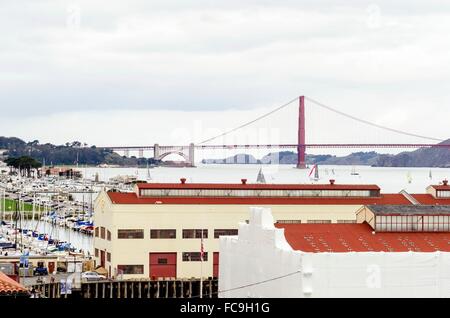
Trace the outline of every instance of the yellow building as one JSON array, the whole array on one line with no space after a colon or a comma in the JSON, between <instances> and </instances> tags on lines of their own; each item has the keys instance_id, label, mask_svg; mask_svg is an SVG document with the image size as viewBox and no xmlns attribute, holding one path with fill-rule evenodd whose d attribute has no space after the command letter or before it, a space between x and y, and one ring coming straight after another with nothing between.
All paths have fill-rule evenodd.
<instances>
[{"instance_id":1,"label":"yellow building","mask_svg":"<svg viewBox=\"0 0 450 318\"><path fill-rule=\"evenodd\" d=\"M136 185L133 193L101 192L95 203L95 230L94 245L96 262L107 269L111 276L122 274L124 278L173 277L182 278L218 276L218 267L219 235L237 235L238 222L247 221L249 208L253 206L270 207L277 223L356 223L356 212L366 205L373 204L412 204L404 194L382 194L379 187L375 185L338 185L331 180L329 184L249 184L244 180L238 184L191 184L182 179L180 183L141 183ZM204 249L204 261L200 262L202 234Z\"/></svg>"}]
</instances>

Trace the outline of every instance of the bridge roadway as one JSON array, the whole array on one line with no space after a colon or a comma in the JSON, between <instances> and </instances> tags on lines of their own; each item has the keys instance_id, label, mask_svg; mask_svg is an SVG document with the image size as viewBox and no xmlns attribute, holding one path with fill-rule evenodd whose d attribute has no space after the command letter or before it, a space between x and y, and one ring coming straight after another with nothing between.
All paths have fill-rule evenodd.
<instances>
[{"instance_id":1,"label":"bridge roadway","mask_svg":"<svg viewBox=\"0 0 450 318\"><path fill-rule=\"evenodd\" d=\"M245 144L223 145L194 145L195 149L267 149L271 148L288 149L297 149L298 147L313 148L319 149L322 148L365 148L369 149L382 148L404 148L402 149L411 148L450 148L450 144L425 144L421 143L411 144L402 143L398 144L363 144L365 143L357 144L344 143L340 144L306 144L302 145L296 144ZM107 146L98 148L102 148L122 151L127 150L133 151L144 150L154 150L155 146ZM187 150L191 146L187 145L174 146L172 145L161 145L160 148L165 151L176 150Z\"/></svg>"}]
</instances>

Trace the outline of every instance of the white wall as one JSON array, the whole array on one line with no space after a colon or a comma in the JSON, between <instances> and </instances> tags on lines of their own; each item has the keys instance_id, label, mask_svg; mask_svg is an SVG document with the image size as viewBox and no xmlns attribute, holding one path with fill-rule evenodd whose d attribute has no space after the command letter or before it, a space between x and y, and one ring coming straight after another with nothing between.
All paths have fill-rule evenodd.
<instances>
[{"instance_id":1,"label":"white wall","mask_svg":"<svg viewBox=\"0 0 450 318\"><path fill-rule=\"evenodd\" d=\"M276 229L273 225L271 209L251 208L250 224L239 224L239 237L220 237L219 297L450 297L450 252L420 253L412 252L400 253L369 252L333 253L308 253L293 251L285 239L283 229Z\"/></svg>"}]
</instances>

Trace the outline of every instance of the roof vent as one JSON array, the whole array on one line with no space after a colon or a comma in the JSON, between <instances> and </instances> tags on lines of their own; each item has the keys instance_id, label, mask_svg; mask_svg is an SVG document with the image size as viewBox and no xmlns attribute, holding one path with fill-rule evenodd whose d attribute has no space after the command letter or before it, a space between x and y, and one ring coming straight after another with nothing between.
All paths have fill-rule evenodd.
<instances>
[{"instance_id":1,"label":"roof vent","mask_svg":"<svg viewBox=\"0 0 450 318\"><path fill-rule=\"evenodd\" d=\"M446 179L443 180L443 185L446 186L448 185L448 180Z\"/></svg>"},{"instance_id":2,"label":"roof vent","mask_svg":"<svg viewBox=\"0 0 450 318\"><path fill-rule=\"evenodd\" d=\"M241 179L241 183L244 185L246 185L247 181L247 179Z\"/></svg>"},{"instance_id":3,"label":"roof vent","mask_svg":"<svg viewBox=\"0 0 450 318\"><path fill-rule=\"evenodd\" d=\"M186 178L180 178L181 184L185 184L186 182Z\"/></svg>"},{"instance_id":4,"label":"roof vent","mask_svg":"<svg viewBox=\"0 0 450 318\"><path fill-rule=\"evenodd\" d=\"M335 183L335 179L330 179L329 181L330 185L334 185Z\"/></svg>"}]
</instances>

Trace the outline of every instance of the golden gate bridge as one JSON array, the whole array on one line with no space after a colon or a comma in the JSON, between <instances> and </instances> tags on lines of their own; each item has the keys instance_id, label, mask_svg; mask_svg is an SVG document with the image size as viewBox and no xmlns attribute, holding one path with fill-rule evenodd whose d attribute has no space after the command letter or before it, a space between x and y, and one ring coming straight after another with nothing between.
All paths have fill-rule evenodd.
<instances>
[{"instance_id":1,"label":"golden gate bridge","mask_svg":"<svg viewBox=\"0 0 450 318\"><path fill-rule=\"evenodd\" d=\"M144 151L153 150L154 158L160 160L171 154L177 154L183 157L187 163L194 164L194 157L195 149L204 150L222 149L226 150L249 149L297 149L297 168L306 168L306 149L334 149L338 148L353 149L370 149L393 148L409 149L428 148L445 148L450 149L450 143L444 143L441 139L400 130L374 123L348 114L326 105L306 96L300 96L274 109L267 113L241 125L217 135L197 143L191 143L188 145L161 145L157 144L145 146L111 146L99 147L115 151L123 151L125 156L129 156L130 151L139 151L139 157L143 157ZM305 100L327 110L348 118L379 129L388 131L407 136L426 140L429 142L423 143L306 143ZM273 114L290 105L295 102L298 102L298 126L297 143L292 144L206 144L215 140L226 136L236 131L246 127Z\"/></svg>"}]
</instances>

